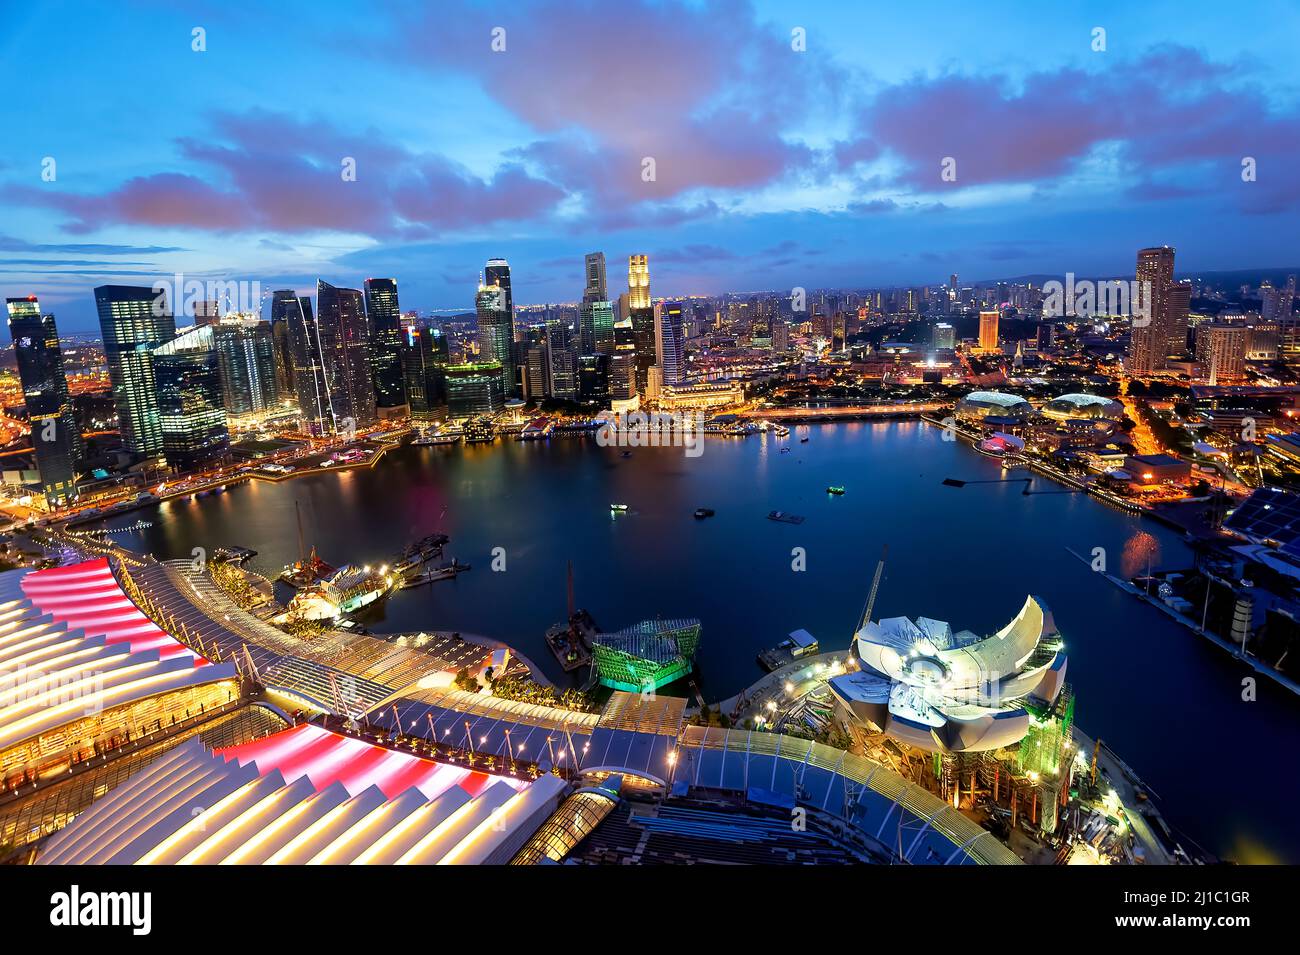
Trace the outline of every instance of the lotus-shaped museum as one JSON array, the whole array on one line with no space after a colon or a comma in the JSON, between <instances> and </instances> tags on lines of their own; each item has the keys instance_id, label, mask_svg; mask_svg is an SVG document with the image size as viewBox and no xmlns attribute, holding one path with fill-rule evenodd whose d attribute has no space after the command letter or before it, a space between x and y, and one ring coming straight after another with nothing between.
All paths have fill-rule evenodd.
<instances>
[{"instance_id":1,"label":"lotus-shaped museum","mask_svg":"<svg viewBox=\"0 0 1300 955\"><path fill-rule=\"evenodd\" d=\"M931 751L978 751L996 749L1018 743L1029 729L1030 708L1045 709L1055 702L1064 685L1067 659L1050 611L1040 599L1030 595L1016 617L998 632L984 638L966 630L954 632L948 623L932 619L897 617L869 623L857 633L854 643L861 670L833 678L829 683L840 713L847 721L874 728L912 746Z\"/></svg>"}]
</instances>

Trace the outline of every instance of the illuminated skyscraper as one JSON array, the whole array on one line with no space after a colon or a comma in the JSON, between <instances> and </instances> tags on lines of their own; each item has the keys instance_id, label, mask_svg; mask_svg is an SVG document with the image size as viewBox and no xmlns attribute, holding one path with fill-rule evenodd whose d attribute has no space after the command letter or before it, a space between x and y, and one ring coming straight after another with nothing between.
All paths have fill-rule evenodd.
<instances>
[{"instance_id":1,"label":"illuminated skyscraper","mask_svg":"<svg viewBox=\"0 0 1300 955\"><path fill-rule=\"evenodd\" d=\"M231 417L259 415L275 408L279 399L276 353L271 324L252 316L232 312L210 325L221 378L221 387L226 413Z\"/></svg>"},{"instance_id":2,"label":"illuminated skyscraper","mask_svg":"<svg viewBox=\"0 0 1300 955\"><path fill-rule=\"evenodd\" d=\"M403 351L405 375L405 389L413 421L426 423L444 420L448 417L445 368L449 363L449 351L447 339L440 329L411 327L406 330L407 343Z\"/></svg>"},{"instance_id":3,"label":"illuminated skyscraper","mask_svg":"<svg viewBox=\"0 0 1300 955\"><path fill-rule=\"evenodd\" d=\"M998 351L1000 311L996 309L979 312L979 335L978 344L980 352L993 353Z\"/></svg>"},{"instance_id":4,"label":"illuminated skyscraper","mask_svg":"<svg viewBox=\"0 0 1300 955\"><path fill-rule=\"evenodd\" d=\"M577 361L578 357L574 341L574 331L569 323L562 319L552 319L546 323L546 348L549 378L549 386L551 397L576 401L578 395L577 380Z\"/></svg>"},{"instance_id":5,"label":"illuminated skyscraper","mask_svg":"<svg viewBox=\"0 0 1300 955\"><path fill-rule=\"evenodd\" d=\"M332 405L332 431L345 431L372 424L376 419L376 396L370 372L368 327L361 290L336 287L323 281L317 281L317 325L319 332L319 345Z\"/></svg>"},{"instance_id":6,"label":"illuminated skyscraper","mask_svg":"<svg viewBox=\"0 0 1300 955\"><path fill-rule=\"evenodd\" d=\"M496 284L503 278L499 267L496 272L496 280L485 278L485 284L478 289L476 296L476 310L480 356L483 361L497 363L501 372L503 394L509 397L514 395L515 373L513 354L514 324L511 310L508 266L501 260L493 260L488 264L490 273L494 262L500 262L505 269L504 280L506 285Z\"/></svg>"},{"instance_id":7,"label":"illuminated skyscraper","mask_svg":"<svg viewBox=\"0 0 1300 955\"><path fill-rule=\"evenodd\" d=\"M656 342L658 335L650 295L648 257L642 253L629 256L628 316L631 320L636 343L637 384L640 392L646 393L648 386L648 371L657 361Z\"/></svg>"},{"instance_id":8,"label":"illuminated skyscraper","mask_svg":"<svg viewBox=\"0 0 1300 955\"><path fill-rule=\"evenodd\" d=\"M932 339L933 347L938 350L951 350L955 348L956 344L955 329L951 324L945 323L938 323L934 326Z\"/></svg>"},{"instance_id":9,"label":"illuminated skyscraper","mask_svg":"<svg viewBox=\"0 0 1300 955\"><path fill-rule=\"evenodd\" d=\"M501 386L502 377L500 365L495 362L480 362L455 365L445 367L449 418L458 419L494 414L504 408L504 398Z\"/></svg>"},{"instance_id":10,"label":"illuminated skyscraper","mask_svg":"<svg viewBox=\"0 0 1300 955\"><path fill-rule=\"evenodd\" d=\"M94 290L105 355L108 366L123 447L129 452L144 457L159 455L163 449L163 436L159 418L152 363L153 349L175 338L175 321L165 294L148 287L105 285Z\"/></svg>"},{"instance_id":11,"label":"illuminated skyscraper","mask_svg":"<svg viewBox=\"0 0 1300 955\"><path fill-rule=\"evenodd\" d=\"M648 258L646 254L634 254L629 257L629 308L633 310L650 308L651 303L649 283Z\"/></svg>"},{"instance_id":12,"label":"illuminated skyscraper","mask_svg":"<svg viewBox=\"0 0 1300 955\"><path fill-rule=\"evenodd\" d=\"M1136 274L1138 303L1133 306L1134 318L1126 367L1131 374L1147 374L1164 369L1171 339L1169 300L1168 290L1173 281L1175 250L1169 246L1140 249L1137 258Z\"/></svg>"},{"instance_id":13,"label":"illuminated skyscraper","mask_svg":"<svg viewBox=\"0 0 1300 955\"><path fill-rule=\"evenodd\" d=\"M484 272L484 285L501 287L504 291L504 307L513 322L513 299L511 285L511 275L509 263L504 258L494 258L487 261Z\"/></svg>"},{"instance_id":14,"label":"illuminated skyscraper","mask_svg":"<svg viewBox=\"0 0 1300 955\"><path fill-rule=\"evenodd\" d=\"M292 290L276 290L273 294L271 306L271 331L275 349L276 365L277 389L280 395L285 397L294 395L296 391L293 375L292 338L290 332L291 318L297 318L300 306L296 293Z\"/></svg>"},{"instance_id":15,"label":"illuminated skyscraper","mask_svg":"<svg viewBox=\"0 0 1300 955\"><path fill-rule=\"evenodd\" d=\"M1167 350L1169 355L1184 355L1188 349L1189 314L1192 288L1189 281L1173 282L1166 288L1167 300L1166 308L1169 333Z\"/></svg>"},{"instance_id":16,"label":"illuminated skyscraper","mask_svg":"<svg viewBox=\"0 0 1300 955\"><path fill-rule=\"evenodd\" d=\"M662 302L655 306L656 353L659 357L658 364L662 373L660 381L661 385L679 385L685 378L685 359L683 335L683 310L680 303L672 302Z\"/></svg>"},{"instance_id":17,"label":"illuminated skyscraper","mask_svg":"<svg viewBox=\"0 0 1300 955\"><path fill-rule=\"evenodd\" d=\"M396 280L389 278L370 278L364 284L366 313L369 329L369 352L370 370L375 392L377 409L381 417L399 415L407 403L404 386L402 356L403 338Z\"/></svg>"},{"instance_id":18,"label":"illuminated skyscraper","mask_svg":"<svg viewBox=\"0 0 1300 955\"><path fill-rule=\"evenodd\" d=\"M1196 357L1201 377L1212 385L1225 381L1234 381L1243 377L1249 330L1245 325L1221 323L1203 323L1196 328Z\"/></svg>"},{"instance_id":19,"label":"illuminated skyscraper","mask_svg":"<svg viewBox=\"0 0 1300 955\"><path fill-rule=\"evenodd\" d=\"M165 456L169 465L178 472L192 471L226 457L229 445L227 417L223 402L219 365L215 344L214 325L206 324L191 329L153 350L152 366L156 384L157 405Z\"/></svg>"},{"instance_id":20,"label":"illuminated skyscraper","mask_svg":"<svg viewBox=\"0 0 1300 955\"><path fill-rule=\"evenodd\" d=\"M41 315L37 297L7 299L8 321L31 430L31 440L47 503L52 507L61 506L76 497L75 478L84 456L84 448L69 394L54 315Z\"/></svg>"},{"instance_id":21,"label":"illuminated skyscraper","mask_svg":"<svg viewBox=\"0 0 1300 955\"><path fill-rule=\"evenodd\" d=\"M608 407L611 394L610 369L610 356L606 354L580 356L578 371L578 388L580 401L598 403L603 407Z\"/></svg>"},{"instance_id":22,"label":"illuminated skyscraper","mask_svg":"<svg viewBox=\"0 0 1300 955\"><path fill-rule=\"evenodd\" d=\"M287 292L288 298L280 299L280 307L288 330L294 387L300 411L300 427L305 433L318 437L330 433L334 426L333 402L326 372L319 325L314 316L311 299L305 296L299 297Z\"/></svg>"},{"instance_id":23,"label":"illuminated skyscraper","mask_svg":"<svg viewBox=\"0 0 1300 955\"><path fill-rule=\"evenodd\" d=\"M584 301L608 301L605 258L603 251L586 254L584 264L585 280Z\"/></svg>"}]
</instances>

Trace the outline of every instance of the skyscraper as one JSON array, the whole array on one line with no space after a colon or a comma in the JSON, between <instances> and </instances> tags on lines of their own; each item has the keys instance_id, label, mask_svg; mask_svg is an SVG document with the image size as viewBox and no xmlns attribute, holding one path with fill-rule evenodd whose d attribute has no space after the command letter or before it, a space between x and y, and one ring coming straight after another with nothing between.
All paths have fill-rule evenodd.
<instances>
[{"instance_id":1,"label":"skyscraper","mask_svg":"<svg viewBox=\"0 0 1300 955\"><path fill-rule=\"evenodd\" d=\"M484 286L496 286L504 290L504 306L513 321L513 299L511 285L511 274L508 262L502 258L494 258L487 261L484 272Z\"/></svg>"},{"instance_id":2,"label":"skyscraper","mask_svg":"<svg viewBox=\"0 0 1300 955\"><path fill-rule=\"evenodd\" d=\"M502 376L499 364L495 362L479 362L447 366L445 370L448 399L448 414L451 419L464 419L481 415L489 415L501 411L504 406L504 398L501 386Z\"/></svg>"},{"instance_id":3,"label":"skyscraper","mask_svg":"<svg viewBox=\"0 0 1300 955\"><path fill-rule=\"evenodd\" d=\"M319 324L314 317L311 298L294 296L290 291L291 300L284 302L283 310L288 330L294 387L300 411L300 426L304 433L317 437L323 436L331 431L334 425L333 403L326 371Z\"/></svg>"},{"instance_id":4,"label":"skyscraper","mask_svg":"<svg viewBox=\"0 0 1300 955\"><path fill-rule=\"evenodd\" d=\"M106 361L108 366L123 447L129 452L144 457L160 454L163 449L163 436L159 418L152 363L153 349L175 338L175 320L165 294L148 287L106 285L94 289Z\"/></svg>"},{"instance_id":5,"label":"skyscraper","mask_svg":"<svg viewBox=\"0 0 1300 955\"><path fill-rule=\"evenodd\" d=\"M661 385L678 385L685 380L685 360L683 334L683 310L681 304L676 302L662 302L655 306L656 352L662 374Z\"/></svg>"},{"instance_id":6,"label":"skyscraper","mask_svg":"<svg viewBox=\"0 0 1300 955\"><path fill-rule=\"evenodd\" d=\"M996 309L979 312L979 334L978 345L980 352L993 353L998 351L1000 311Z\"/></svg>"},{"instance_id":7,"label":"skyscraper","mask_svg":"<svg viewBox=\"0 0 1300 955\"><path fill-rule=\"evenodd\" d=\"M934 348L938 350L953 350L956 345L955 328L949 323L936 323L932 335L932 343Z\"/></svg>"},{"instance_id":8,"label":"skyscraper","mask_svg":"<svg viewBox=\"0 0 1300 955\"><path fill-rule=\"evenodd\" d=\"M318 281L317 300L317 320L320 348L332 403L333 431L347 430L349 422L353 429L374 423L376 416L376 396L370 372L367 321L361 292L355 289L339 288L323 281Z\"/></svg>"},{"instance_id":9,"label":"skyscraper","mask_svg":"<svg viewBox=\"0 0 1300 955\"><path fill-rule=\"evenodd\" d=\"M1143 317L1135 316L1126 366L1131 374L1147 374L1165 369L1171 336L1168 288L1172 284L1175 250L1167 246L1142 249L1138 252L1136 270L1138 305L1133 309Z\"/></svg>"},{"instance_id":10,"label":"skyscraper","mask_svg":"<svg viewBox=\"0 0 1300 955\"><path fill-rule=\"evenodd\" d=\"M75 478L85 454L81 434L73 413L54 316L41 314L37 297L7 299L8 321L31 430L31 439L45 497L50 507L59 507L76 497Z\"/></svg>"},{"instance_id":11,"label":"skyscraper","mask_svg":"<svg viewBox=\"0 0 1300 955\"><path fill-rule=\"evenodd\" d=\"M405 372L405 388L412 420L423 423L445 420L448 416L445 368L449 363L449 351L447 339L440 329L411 326L406 331L407 341L402 353Z\"/></svg>"},{"instance_id":12,"label":"skyscraper","mask_svg":"<svg viewBox=\"0 0 1300 955\"><path fill-rule=\"evenodd\" d=\"M563 319L552 319L546 323L546 345L550 393L552 397L568 400L576 400L578 396L577 381L577 352L574 346L574 334L571 325Z\"/></svg>"},{"instance_id":13,"label":"skyscraper","mask_svg":"<svg viewBox=\"0 0 1300 955\"><path fill-rule=\"evenodd\" d=\"M648 256L644 254L634 254L629 257L629 309L645 309L650 307L651 303L649 284Z\"/></svg>"},{"instance_id":14,"label":"skyscraper","mask_svg":"<svg viewBox=\"0 0 1300 955\"><path fill-rule=\"evenodd\" d=\"M580 356L578 372L578 389L580 401L595 403L608 408L611 395L610 368L610 356L606 354Z\"/></svg>"},{"instance_id":15,"label":"skyscraper","mask_svg":"<svg viewBox=\"0 0 1300 955\"><path fill-rule=\"evenodd\" d=\"M219 369L224 406L228 416L234 418L263 414L274 409L280 398L277 370L277 357L271 324L254 316L231 312L210 326Z\"/></svg>"},{"instance_id":16,"label":"skyscraper","mask_svg":"<svg viewBox=\"0 0 1300 955\"><path fill-rule=\"evenodd\" d=\"M364 283L366 312L369 328L369 347L370 369L375 391L377 410L381 418L399 415L407 404L403 380L402 348L403 338L396 280L389 278L369 278Z\"/></svg>"},{"instance_id":17,"label":"skyscraper","mask_svg":"<svg viewBox=\"0 0 1300 955\"><path fill-rule=\"evenodd\" d=\"M583 301L608 301L605 258L603 251L586 254L584 263L585 283Z\"/></svg>"},{"instance_id":18,"label":"skyscraper","mask_svg":"<svg viewBox=\"0 0 1300 955\"><path fill-rule=\"evenodd\" d=\"M296 387L293 378L292 338L290 332L292 318L297 318L300 307L298 297L293 290L276 290L273 294L271 306L271 330L275 348L276 362L277 389L280 395L285 397L296 394Z\"/></svg>"},{"instance_id":19,"label":"skyscraper","mask_svg":"<svg viewBox=\"0 0 1300 955\"><path fill-rule=\"evenodd\" d=\"M1190 281L1170 282L1166 290L1167 298L1166 308L1169 333L1167 350L1169 355L1184 355L1188 349L1189 314L1192 289Z\"/></svg>"},{"instance_id":20,"label":"skyscraper","mask_svg":"<svg viewBox=\"0 0 1300 955\"><path fill-rule=\"evenodd\" d=\"M648 389L648 369L657 363L656 341L658 336L654 312L652 308L649 283L648 258L644 253L629 256L628 316L631 320L636 342L638 388L644 394Z\"/></svg>"},{"instance_id":21,"label":"skyscraper","mask_svg":"<svg viewBox=\"0 0 1300 955\"><path fill-rule=\"evenodd\" d=\"M1225 380L1239 380L1244 374L1244 364L1249 331L1245 325L1221 323L1203 323L1196 328L1196 357L1201 377L1213 386Z\"/></svg>"},{"instance_id":22,"label":"skyscraper","mask_svg":"<svg viewBox=\"0 0 1300 955\"><path fill-rule=\"evenodd\" d=\"M507 397L514 396L516 375L513 357L514 332L513 309L509 266L505 259L490 259L485 267L484 282L476 294L476 308L480 353L482 360L497 363L501 369L503 394Z\"/></svg>"},{"instance_id":23,"label":"skyscraper","mask_svg":"<svg viewBox=\"0 0 1300 955\"><path fill-rule=\"evenodd\" d=\"M225 457L229 447L227 419L223 399L213 325L205 324L191 329L152 350L152 369L155 377L158 413L164 453L170 466L178 472L191 471L211 464Z\"/></svg>"}]
</instances>

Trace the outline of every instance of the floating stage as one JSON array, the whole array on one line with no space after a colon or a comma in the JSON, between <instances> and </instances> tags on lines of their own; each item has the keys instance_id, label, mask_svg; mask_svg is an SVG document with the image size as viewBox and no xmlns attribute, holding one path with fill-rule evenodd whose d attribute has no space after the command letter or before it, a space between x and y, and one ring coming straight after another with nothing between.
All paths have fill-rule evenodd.
<instances>
[{"instance_id":1,"label":"floating stage","mask_svg":"<svg viewBox=\"0 0 1300 955\"><path fill-rule=\"evenodd\" d=\"M700 637L701 622L694 618L644 621L614 633L602 633L591 636L592 655L599 682L614 689L635 692L648 692L678 680L692 671Z\"/></svg>"}]
</instances>

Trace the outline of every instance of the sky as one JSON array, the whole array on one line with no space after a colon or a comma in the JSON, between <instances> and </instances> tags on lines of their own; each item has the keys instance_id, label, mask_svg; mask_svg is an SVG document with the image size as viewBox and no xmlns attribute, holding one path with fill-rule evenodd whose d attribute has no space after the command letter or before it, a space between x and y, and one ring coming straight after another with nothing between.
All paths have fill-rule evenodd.
<instances>
[{"instance_id":1,"label":"sky","mask_svg":"<svg viewBox=\"0 0 1300 955\"><path fill-rule=\"evenodd\" d=\"M585 252L605 252L612 296L624 288L628 253L649 254L653 295L924 284L1035 275L1131 274L1136 249L1163 243L1178 249L1177 272L1286 267L1300 262L1300 72L1293 69L1300 5L1289 0L1101 2L697 2L666 0L391 3L279 0L275 3L72 2L0 0L0 130L0 295L37 295L67 333L95 330L93 286L110 283L149 285L176 276L311 290L317 278L352 287L374 275L397 277L403 309L468 309L485 259L509 259L516 304L578 300Z\"/></svg>"}]
</instances>

